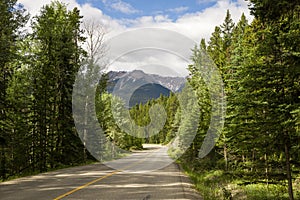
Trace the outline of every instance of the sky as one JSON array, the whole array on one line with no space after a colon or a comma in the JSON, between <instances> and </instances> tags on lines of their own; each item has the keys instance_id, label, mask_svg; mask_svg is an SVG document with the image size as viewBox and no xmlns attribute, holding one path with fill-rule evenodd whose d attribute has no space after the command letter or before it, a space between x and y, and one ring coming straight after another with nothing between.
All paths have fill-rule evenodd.
<instances>
[{"instance_id":1,"label":"sky","mask_svg":"<svg viewBox=\"0 0 300 200\"><path fill-rule=\"evenodd\" d=\"M193 47L185 48L186 44L190 44L189 39L198 44L203 37L208 41L215 27L223 23L227 9L229 9L233 20L237 23L243 12L249 21L253 19L248 8L249 1L241 0L62 0L62 2L67 4L69 9L76 7L80 9L84 21L95 21L103 26L106 33L105 38L109 41L116 40L120 42L117 46L111 49L125 48L127 50L120 55L110 58L113 66L109 66L110 69L117 70L124 70L143 69L143 65L148 67L152 65L156 69L160 66L165 66L161 73L168 74L169 69L171 75L187 75L186 65L190 63L185 59L190 55L177 55L181 53L176 51L182 47L188 51ZM25 9L33 16L37 15L42 6L51 2L51 0L19 0L18 2L24 5ZM135 44L121 41L119 35L123 38L125 33L125 37L134 38L139 41L143 41L141 45L135 47L140 49L144 46L146 48L153 47L151 51L144 51L132 53ZM165 30L165 32L153 33L152 35L148 33L151 28ZM156 46L151 45L154 39L159 41ZM144 34L135 30L144 29ZM180 34L188 39L182 39ZM171 43L175 44L172 46L168 45ZM158 34L162 34L160 38ZM147 39L144 35L148 35ZM159 46L160 50L156 47ZM165 55L163 59L162 55Z\"/></svg>"}]
</instances>

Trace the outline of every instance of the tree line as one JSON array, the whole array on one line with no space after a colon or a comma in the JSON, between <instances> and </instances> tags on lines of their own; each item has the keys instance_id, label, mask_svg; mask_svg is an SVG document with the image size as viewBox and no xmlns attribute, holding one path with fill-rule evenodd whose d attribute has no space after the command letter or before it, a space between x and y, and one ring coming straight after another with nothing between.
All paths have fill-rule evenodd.
<instances>
[{"instance_id":1,"label":"tree line","mask_svg":"<svg viewBox=\"0 0 300 200\"><path fill-rule=\"evenodd\" d=\"M83 163L90 158L76 132L72 115L72 90L76 75L83 61L88 59L87 52L82 49L82 45L85 40L81 26L82 17L78 9L68 10L65 5L57 1L42 7L39 14L32 19L29 27L33 30L29 33L25 31L25 26L28 22L29 16L21 5L15 0L0 1L1 16L0 25L0 60L1 70L0 80L1 84L0 107L1 112L0 123L0 146L1 150L0 161L0 176L3 180L13 176L38 172L43 172L55 168Z\"/></svg>"},{"instance_id":2,"label":"tree line","mask_svg":"<svg viewBox=\"0 0 300 200\"><path fill-rule=\"evenodd\" d=\"M206 48L203 44L199 49L208 52L221 72L225 86L225 90L227 101L227 111L224 130L223 130L215 152L222 156L225 170L240 170L251 173L252 179L254 175L259 179L264 179L266 183L270 180L281 180L284 176L288 183L288 193L290 199L294 199L292 180L296 177L299 170L299 127L300 87L299 31L299 2L283 1L279 2L261 1L252 1L251 12L255 17L252 23L248 23L244 15L236 25L232 21L228 10L224 23L215 29Z\"/></svg>"},{"instance_id":3,"label":"tree line","mask_svg":"<svg viewBox=\"0 0 300 200\"><path fill-rule=\"evenodd\" d=\"M255 19L249 24L244 14L235 25L228 10L224 22L216 27L208 42L202 39L200 44L193 48L192 64L188 68L190 73L187 81L196 94L199 110L180 110L180 100L189 105L193 103L188 96L181 97L174 94L130 108L130 115L136 124L143 126L149 124L149 111L151 106L157 103L163 105L168 115L163 129L157 134L150 137L141 137L145 132L136 132L137 137L124 133L114 119L111 108L112 103L124 108L122 101L108 93L105 89L107 84L105 78L99 82L95 97L95 105L97 118L107 137L122 149L141 149L144 142L169 144L178 135L180 144L184 145L191 132L197 131L193 141L180 159L191 166L194 171L220 169L229 173L241 175L250 182L261 181L267 183L275 181L287 180L289 199L294 200L293 181L299 172L300 106L300 77L299 48L300 40L299 1L283 1L277 2L251 0L250 10ZM76 131L72 114L72 88L80 66L85 63L86 73L99 74L100 66L95 66L99 59L94 54L104 56L101 47L102 35L96 39L91 37L86 38L80 25L82 20L78 9L68 10L65 5L56 1L42 8L39 15L35 16L31 23L32 33L25 32L24 28L29 19L23 7L14 0L0 1L0 83L0 146L1 150L0 161L0 175L2 180L19 175L45 171L55 168L83 163L92 158L83 145ZM206 55L210 56L223 78L226 101L226 116L224 128L218 132L220 136L214 148L206 157L199 159L199 151L209 128L212 114L212 99L209 87L205 81L202 73L205 69ZM88 50L84 51L81 45L88 41ZM93 36L93 30L86 30L87 36ZM121 121L120 123L130 125L131 121ZM121 108L116 114L123 116ZM95 47L94 41L101 41ZM179 152L169 152L175 154Z\"/></svg>"},{"instance_id":4,"label":"tree line","mask_svg":"<svg viewBox=\"0 0 300 200\"><path fill-rule=\"evenodd\" d=\"M164 129L158 134L150 138L150 142L167 144L177 135L182 145L195 128L192 122L193 118L199 117L196 137L180 159L189 165L191 169L195 171L222 170L234 176L240 176L244 178L244 183L272 183L287 184L288 199L294 199L296 193L293 182L298 177L300 168L299 157L300 151L299 147L300 99L300 28L300 6L298 1L283 1L277 2L253 0L250 8L254 19L250 24L244 14L235 25L228 10L224 21L220 26L216 26L208 42L202 39L200 44L194 47L192 59L193 64L188 67L189 73L188 83L192 86L197 96L200 112L198 116L196 110L188 112L182 112L178 100L179 96L172 94L169 98L163 97L155 101L165 106L168 116ZM199 159L198 155L210 124L212 110L212 100L209 91L209 87L203 78L203 71L206 71L207 54L213 60L223 79L226 101L226 114L224 128L218 131L220 136L214 148L206 157ZM131 110L132 115L136 122L144 125L150 122L147 114L153 102L135 107Z\"/></svg>"}]
</instances>

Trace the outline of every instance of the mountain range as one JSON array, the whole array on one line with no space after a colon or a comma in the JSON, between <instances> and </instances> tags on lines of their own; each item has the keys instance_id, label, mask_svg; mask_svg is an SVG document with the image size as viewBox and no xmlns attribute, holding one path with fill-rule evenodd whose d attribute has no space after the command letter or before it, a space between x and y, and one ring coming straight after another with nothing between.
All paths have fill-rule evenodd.
<instances>
[{"instance_id":1,"label":"mountain range","mask_svg":"<svg viewBox=\"0 0 300 200\"><path fill-rule=\"evenodd\" d=\"M135 105L140 103L144 104L151 99L157 99L160 95L169 96L171 92L175 93L180 92L184 85L187 80L183 77L167 77L154 74L148 74L140 70L135 70L130 72L120 71L112 71L108 72L108 79L107 90L108 92L120 97L125 100L126 106L131 107Z\"/></svg>"}]
</instances>

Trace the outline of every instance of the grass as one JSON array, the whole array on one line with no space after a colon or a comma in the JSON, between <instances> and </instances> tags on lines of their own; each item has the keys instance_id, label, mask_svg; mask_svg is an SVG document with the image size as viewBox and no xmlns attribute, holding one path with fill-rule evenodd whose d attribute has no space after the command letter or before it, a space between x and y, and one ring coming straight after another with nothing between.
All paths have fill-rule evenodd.
<instances>
[{"instance_id":1,"label":"grass","mask_svg":"<svg viewBox=\"0 0 300 200\"><path fill-rule=\"evenodd\" d=\"M200 193L204 200L257 200L287 200L289 199L287 191L287 183L283 182L274 184L258 183L250 183L242 176L238 176L230 172L226 172L222 170L216 170L200 171L192 170L190 167L183 163L178 163L181 165L185 172L191 179L194 183L196 188ZM295 200L300 200L300 177L294 181L294 196Z\"/></svg>"},{"instance_id":2,"label":"grass","mask_svg":"<svg viewBox=\"0 0 300 200\"><path fill-rule=\"evenodd\" d=\"M259 200L257 199L264 200L280 200L289 199L287 192L287 187L282 185L276 185L256 184L251 184L249 185L243 187L243 188L246 194L249 198L247 199L254 200Z\"/></svg>"}]
</instances>

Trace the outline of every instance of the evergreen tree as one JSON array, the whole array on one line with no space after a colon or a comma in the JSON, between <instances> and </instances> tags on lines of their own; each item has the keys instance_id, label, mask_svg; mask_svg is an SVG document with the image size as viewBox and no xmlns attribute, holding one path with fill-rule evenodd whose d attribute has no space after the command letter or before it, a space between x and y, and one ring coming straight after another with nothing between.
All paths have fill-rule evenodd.
<instances>
[{"instance_id":1,"label":"evergreen tree","mask_svg":"<svg viewBox=\"0 0 300 200\"><path fill-rule=\"evenodd\" d=\"M33 75L34 81L34 87L35 115L36 120L35 125L36 129L35 131L38 136L38 153L39 167L40 171L45 171L49 163L52 168L58 163L67 164L77 163L81 157L77 147L82 145L74 130L74 124L72 116L72 104L71 100L72 94L72 90L76 74L79 68L81 56L83 52L79 45L85 39L81 36L80 23L81 17L77 8L75 8L71 11L68 11L65 5L56 1L43 7L40 14L33 23L33 36L36 47Z\"/></svg>"},{"instance_id":2,"label":"evergreen tree","mask_svg":"<svg viewBox=\"0 0 300 200\"><path fill-rule=\"evenodd\" d=\"M246 59L244 53L246 48L250 48L250 44L248 40L246 43L245 39L248 33L246 33L248 27L248 23L244 14L243 13L240 20L237 24L233 31L232 38L230 61L227 67L228 73L224 75L224 81L226 85L226 103L227 105L225 126L223 132L227 139L226 144L229 149L229 154L238 152L242 154L250 148L243 143L247 140L243 137L251 135L250 131L248 134L246 127L243 131L243 134L241 134L241 128L248 126L244 126L244 119L240 116L243 116L243 112L240 112L239 107L240 102L239 101L242 96L239 92L240 92L240 81L241 77L239 73L242 69L243 66ZM236 162L239 157L234 157ZM235 144L239 144L238 146ZM236 128L239 127L239 129Z\"/></svg>"},{"instance_id":3,"label":"evergreen tree","mask_svg":"<svg viewBox=\"0 0 300 200\"><path fill-rule=\"evenodd\" d=\"M255 98L256 113L260 113L258 122L263 135L269 135L270 141L266 144L277 148L271 149L275 154L279 155L284 152L285 158L285 165L287 178L289 185L289 196L291 200L295 198L293 197L292 178L292 170L290 162L292 158L290 153L293 146L294 139L297 141L296 127L291 112L299 106L299 101L298 97L299 91L299 64L299 45L296 44L300 39L295 35L299 30L299 15L299 2L289 3L285 1L281 2L273 3L266 1L261 2L253 1L254 5L252 11L259 20L259 23L255 31L256 45L253 54L257 58L250 63L249 69L251 69L253 77L255 77L255 82L248 78L243 85L248 86L249 90L248 94ZM261 12L261 8L268 8L266 13ZM280 10L286 10L282 14ZM250 91L249 85L253 85Z\"/></svg>"},{"instance_id":4,"label":"evergreen tree","mask_svg":"<svg viewBox=\"0 0 300 200\"><path fill-rule=\"evenodd\" d=\"M223 75L223 66L225 65L225 61L226 55L223 51L223 40L221 36L222 32L221 28L218 26L216 26L214 32L213 32L209 42L208 41L209 46L207 47L207 51L209 55L214 62L215 64L222 73Z\"/></svg>"},{"instance_id":5,"label":"evergreen tree","mask_svg":"<svg viewBox=\"0 0 300 200\"><path fill-rule=\"evenodd\" d=\"M232 36L235 25L231 17L230 11L228 10L227 10L225 19L222 25L221 26L222 33L223 45L223 50L225 53L227 63L231 62L230 61L230 59L231 49L230 49L232 42Z\"/></svg>"},{"instance_id":6,"label":"evergreen tree","mask_svg":"<svg viewBox=\"0 0 300 200\"><path fill-rule=\"evenodd\" d=\"M10 151L12 138L10 136L13 129L13 123L8 117L8 112L11 112L13 104L8 99L7 93L7 89L10 83L12 77L17 65L13 64L16 60L20 58L18 54L19 46L17 44L21 37L21 29L25 24L28 19L24 12L25 12L21 5L17 4L17 0L5 0L0 2L0 146L1 150L0 161L0 177L5 180L6 176L8 167L6 166Z\"/></svg>"}]
</instances>

